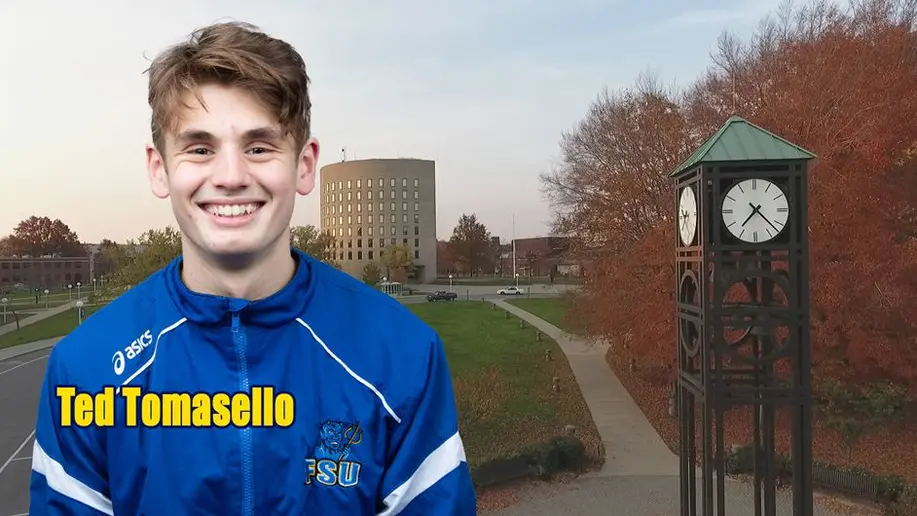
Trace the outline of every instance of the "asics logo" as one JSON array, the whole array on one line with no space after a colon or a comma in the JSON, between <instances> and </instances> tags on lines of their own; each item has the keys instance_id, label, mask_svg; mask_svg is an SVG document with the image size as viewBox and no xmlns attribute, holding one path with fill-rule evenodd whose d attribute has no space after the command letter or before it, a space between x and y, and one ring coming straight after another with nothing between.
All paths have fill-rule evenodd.
<instances>
[{"instance_id":1,"label":"asics logo","mask_svg":"<svg viewBox=\"0 0 917 516\"><path fill-rule=\"evenodd\" d=\"M120 375L124 372L127 361L132 360L144 351L153 341L152 331L148 329L141 335L124 348L115 352L111 359L113 369L116 375Z\"/></svg>"}]
</instances>

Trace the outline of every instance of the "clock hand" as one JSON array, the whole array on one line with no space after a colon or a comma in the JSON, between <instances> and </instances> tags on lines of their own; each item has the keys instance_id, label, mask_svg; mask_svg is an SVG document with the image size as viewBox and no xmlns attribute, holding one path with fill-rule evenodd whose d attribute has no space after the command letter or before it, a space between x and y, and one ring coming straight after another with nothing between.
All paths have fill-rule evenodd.
<instances>
[{"instance_id":1,"label":"clock hand","mask_svg":"<svg viewBox=\"0 0 917 516\"><path fill-rule=\"evenodd\" d=\"M780 230L765 216L759 211L759 215L777 232L779 233Z\"/></svg>"},{"instance_id":2,"label":"clock hand","mask_svg":"<svg viewBox=\"0 0 917 516\"><path fill-rule=\"evenodd\" d=\"M750 203L748 205L752 207L752 211L749 215L741 225L744 227L747 223L758 211L760 207L760 206L757 207Z\"/></svg>"}]
</instances>

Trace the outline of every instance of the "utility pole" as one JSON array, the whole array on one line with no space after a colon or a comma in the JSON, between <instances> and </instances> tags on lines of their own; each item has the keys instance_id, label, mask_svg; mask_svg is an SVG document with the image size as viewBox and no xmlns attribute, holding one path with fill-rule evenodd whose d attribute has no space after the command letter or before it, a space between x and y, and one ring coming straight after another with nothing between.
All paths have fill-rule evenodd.
<instances>
[{"instance_id":1,"label":"utility pole","mask_svg":"<svg viewBox=\"0 0 917 516\"><path fill-rule=\"evenodd\" d=\"M516 276L516 253L515 230L515 216L513 213L512 218L512 231L511 235L512 241L512 251L513 273L513 278L517 277Z\"/></svg>"}]
</instances>

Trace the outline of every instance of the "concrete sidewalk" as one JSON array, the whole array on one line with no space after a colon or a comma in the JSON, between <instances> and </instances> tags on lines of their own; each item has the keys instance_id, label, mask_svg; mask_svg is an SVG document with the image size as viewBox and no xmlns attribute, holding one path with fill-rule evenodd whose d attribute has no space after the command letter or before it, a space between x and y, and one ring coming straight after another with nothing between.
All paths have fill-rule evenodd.
<instances>
[{"instance_id":1,"label":"concrete sidewalk","mask_svg":"<svg viewBox=\"0 0 917 516\"><path fill-rule=\"evenodd\" d=\"M579 337L569 334L532 314L501 300L493 300L494 304L514 314L556 341L566 355L605 447L606 459L601 470L589 475L596 476L641 475L663 476L679 474L678 457L670 451L605 361L606 345L590 343Z\"/></svg>"},{"instance_id":2,"label":"concrete sidewalk","mask_svg":"<svg viewBox=\"0 0 917 516\"><path fill-rule=\"evenodd\" d=\"M47 318L67 311L75 307L78 300L74 300L69 302L22 319L19 322L20 327L32 324ZM0 327L0 335L16 331L17 327L15 321L13 321L1 326ZM7 321L13 320L11 314L7 311ZM87 299L83 299L84 304Z\"/></svg>"},{"instance_id":3,"label":"concrete sidewalk","mask_svg":"<svg viewBox=\"0 0 917 516\"><path fill-rule=\"evenodd\" d=\"M519 502L511 507L483 512L486 516L585 516L610 514L632 516L675 516L680 514L678 457L669 450L605 361L606 345L589 343L584 339L567 333L530 313L496 298L493 303L524 320L556 341L566 355L605 446L606 460L601 470L561 484L530 483L519 491ZM750 484L726 477L724 495L728 516L755 516L753 488ZM831 497L816 495L813 516L874 516L880 513L856 504L838 503ZM777 515L792 515L792 492L781 488L777 494ZM698 482L698 505L700 501L700 482Z\"/></svg>"}]
</instances>

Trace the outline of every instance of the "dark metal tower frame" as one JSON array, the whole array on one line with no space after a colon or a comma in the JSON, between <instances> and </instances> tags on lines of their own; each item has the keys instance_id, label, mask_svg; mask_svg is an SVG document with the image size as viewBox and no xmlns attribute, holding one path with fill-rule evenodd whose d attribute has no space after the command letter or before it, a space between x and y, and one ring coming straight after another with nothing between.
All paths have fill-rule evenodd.
<instances>
[{"instance_id":1,"label":"dark metal tower frame","mask_svg":"<svg viewBox=\"0 0 917 516\"><path fill-rule=\"evenodd\" d=\"M674 173L676 209L682 188L693 188L697 204L697 230L693 241L685 246L676 234L677 403L679 422L681 516L725 516L725 482L727 453L724 447L724 415L731 407L752 406L755 515L777 516L776 488L780 471L775 440L777 407L790 408L791 442L789 466L792 476L794 516L812 515L812 405L806 164L814 155L738 117L733 117ZM723 197L730 186L744 179L765 179L778 185L789 201L789 218L783 231L768 243L752 244L738 241L725 230L720 211ZM738 285L746 297L739 301L728 298ZM700 478L696 473L696 452L700 451ZM697 446L697 423L700 427L700 450Z\"/></svg>"}]
</instances>

